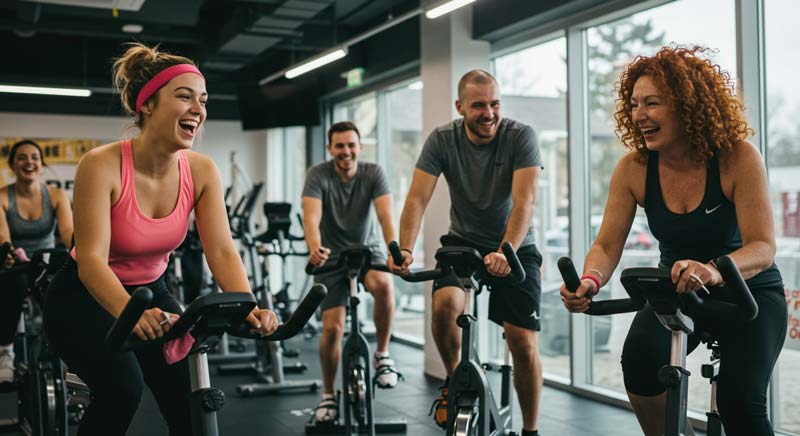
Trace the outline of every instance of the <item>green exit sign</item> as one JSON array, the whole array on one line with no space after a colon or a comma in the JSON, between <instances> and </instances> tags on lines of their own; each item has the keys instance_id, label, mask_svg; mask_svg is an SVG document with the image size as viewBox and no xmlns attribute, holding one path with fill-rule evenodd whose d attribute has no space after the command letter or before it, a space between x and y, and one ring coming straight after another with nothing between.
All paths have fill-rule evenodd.
<instances>
[{"instance_id":1,"label":"green exit sign","mask_svg":"<svg viewBox=\"0 0 800 436\"><path fill-rule=\"evenodd\" d=\"M364 69L359 67L360 68L355 68L350 70L346 72L347 86L349 88L358 86L362 85L363 81L363 77Z\"/></svg>"}]
</instances>

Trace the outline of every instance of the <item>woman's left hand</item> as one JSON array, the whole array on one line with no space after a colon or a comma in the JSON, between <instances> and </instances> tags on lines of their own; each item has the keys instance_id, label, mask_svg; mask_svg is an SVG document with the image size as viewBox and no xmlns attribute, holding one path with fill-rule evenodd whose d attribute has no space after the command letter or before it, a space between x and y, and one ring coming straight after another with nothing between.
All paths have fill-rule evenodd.
<instances>
[{"instance_id":1,"label":"woman's left hand","mask_svg":"<svg viewBox=\"0 0 800 436\"><path fill-rule=\"evenodd\" d=\"M723 282L720 272L713 266L708 264L704 264L693 260L681 260L674 263L671 272L672 281L676 284L676 291L680 294L687 292L692 292L701 289L704 285L715 286Z\"/></svg>"},{"instance_id":2,"label":"woman's left hand","mask_svg":"<svg viewBox=\"0 0 800 436\"><path fill-rule=\"evenodd\" d=\"M278 328L279 324L276 314L269 310L256 308L248 315L247 320L253 328L253 331L264 335L268 335L274 332Z\"/></svg>"}]
</instances>

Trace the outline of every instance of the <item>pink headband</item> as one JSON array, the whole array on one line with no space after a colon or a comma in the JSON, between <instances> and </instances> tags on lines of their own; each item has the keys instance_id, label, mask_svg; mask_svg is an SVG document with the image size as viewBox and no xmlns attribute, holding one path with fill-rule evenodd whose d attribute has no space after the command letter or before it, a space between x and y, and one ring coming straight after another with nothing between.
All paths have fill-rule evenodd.
<instances>
[{"instance_id":1,"label":"pink headband","mask_svg":"<svg viewBox=\"0 0 800 436\"><path fill-rule=\"evenodd\" d=\"M148 99L170 80L179 75L187 73L194 73L204 78L203 74L194 66L190 64L179 64L167 68L158 73L149 81L144 85L137 96L135 109L137 114L140 112L140 108L144 103Z\"/></svg>"}]
</instances>

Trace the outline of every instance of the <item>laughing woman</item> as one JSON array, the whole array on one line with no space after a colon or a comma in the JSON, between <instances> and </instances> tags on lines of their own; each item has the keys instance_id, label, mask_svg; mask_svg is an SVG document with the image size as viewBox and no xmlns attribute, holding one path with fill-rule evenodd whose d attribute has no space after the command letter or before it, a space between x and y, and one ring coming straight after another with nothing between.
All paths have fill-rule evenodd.
<instances>
[{"instance_id":1,"label":"laughing woman","mask_svg":"<svg viewBox=\"0 0 800 436\"><path fill-rule=\"evenodd\" d=\"M72 239L72 214L70 202L66 192L46 184L41 180L41 170L46 166L40 145L32 140L24 140L14 144L9 151L8 164L15 176L15 182L0 189L0 244L10 242L18 254L18 261L32 255L38 250L55 248L54 230L57 223L61 240L68 246ZM15 337L25 295L28 285L28 280L25 274L3 275L0 281L0 342L0 383L12 382L14 377L14 357L13 342ZM10 265L13 261L9 259L0 259L0 264Z\"/></svg>"},{"instance_id":2,"label":"laughing woman","mask_svg":"<svg viewBox=\"0 0 800 436\"><path fill-rule=\"evenodd\" d=\"M68 261L51 284L45 314L46 327L59 355L91 388L93 399L80 425L78 435L124 435L139 404L144 384L150 388L173 436L191 434L188 394L190 390L186 360L169 366L158 346L134 352L114 352L105 345L104 335L127 303L134 288L147 285L154 293L153 305L139 320L133 332L143 340L153 340L163 335L181 311L179 304L168 291L162 277L167 265L169 253L181 243L186 233L190 213L194 211L205 255L216 280L224 291L251 292L247 276L230 234L219 172L210 158L190 150L194 140L206 118L207 95L204 77L191 60L139 44L131 44L114 65L115 84L120 88L122 106L133 116L140 133L133 138L105 145L87 153L78 165L75 181L75 246ZM267 335L277 328L277 319L271 311L256 309L247 317L253 328Z\"/></svg>"}]
</instances>

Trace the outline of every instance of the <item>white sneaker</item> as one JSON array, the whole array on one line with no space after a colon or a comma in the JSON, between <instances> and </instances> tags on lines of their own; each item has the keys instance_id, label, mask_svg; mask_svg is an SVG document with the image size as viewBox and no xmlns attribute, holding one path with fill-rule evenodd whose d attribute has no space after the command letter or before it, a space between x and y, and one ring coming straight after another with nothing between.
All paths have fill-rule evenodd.
<instances>
[{"instance_id":1,"label":"white sneaker","mask_svg":"<svg viewBox=\"0 0 800 436\"><path fill-rule=\"evenodd\" d=\"M13 350L9 349L0 349L0 383L9 383L13 382L14 378L14 360L15 356Z\"/></svg>"},{"instance_id":2,"label":"white sneaker","mask_svg":"<svg viewBox=\"0 0 800 436\"><path fill-rule=\"evenodd\" d=\"M372 384L382 389L390 389L395 387L399 380L404 380L403 376L394 366L395 363L388 355L380 357L374 356L372 364L375 369L375 373Z\"/></svg>"}]
</instances>

